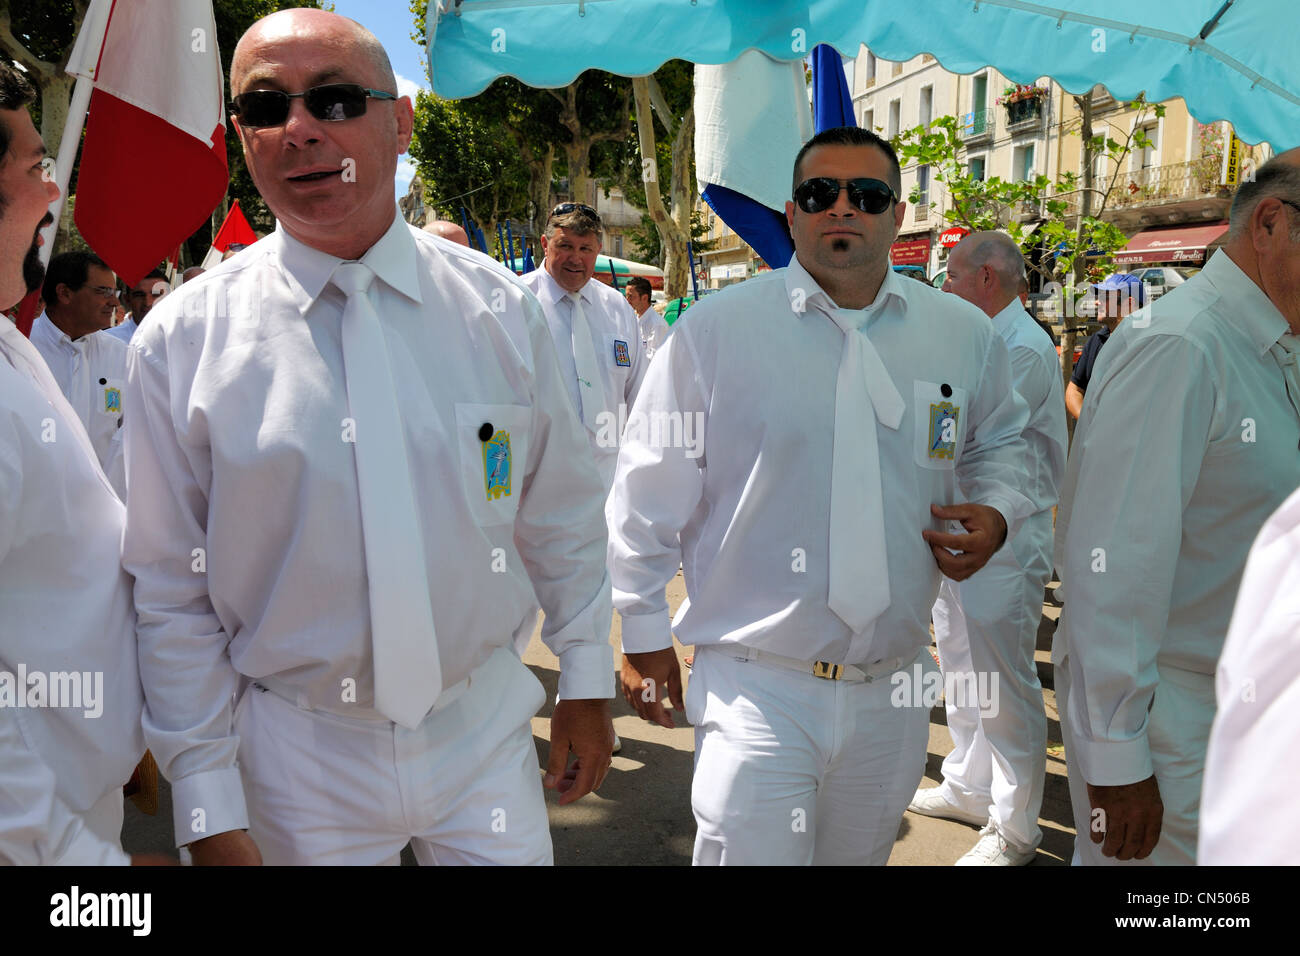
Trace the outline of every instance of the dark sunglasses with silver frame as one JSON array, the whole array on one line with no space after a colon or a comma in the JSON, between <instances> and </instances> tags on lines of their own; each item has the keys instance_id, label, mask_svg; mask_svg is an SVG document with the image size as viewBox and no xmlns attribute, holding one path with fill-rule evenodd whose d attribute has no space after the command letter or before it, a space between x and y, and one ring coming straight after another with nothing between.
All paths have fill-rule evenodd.
<instances>
[{"instance_id":1,"label":"dark sunglasses with silver frame","mask_svg":"<svg viewBox=\"0 0 1300 956\"><path fill-rule=\"evenodd\" d=\"M884 182L873 178L856 178L845 182L850 204L862 212L875 215L884 212L899 200L891 187ZM841 181L828 177L815 177L800 183L794 191L792 199L800 209L808 213L820 213L834 206L841 190Z\"/></svg>"},{"instance_id":2,"label":"dark sunglasses with silver frame","mask_svg":"<svg viewBox=\"0 0 1300 956\"><path fill-rule=\"evenodd\" d=\"M365 115L369 98L397 100L396 94L345 83L320 85L298 93L287 93L276 90L257 90L246 92L234 98L230 111L239 118L241 125L248 128L261 128L279 126L288 119L291 99L303 98L309 113L321 121L338 122Z\"/></svg>"},{"instance_id":3,"label":"dark sunglasses with silver frame","mask_svg":"<svg viewBox=\"0 0 1300 956\"><path fill-rule=\"evenodd\" d=\"M599 223L601 221L599 215L595 209L587 204L574 202L563 202L554 207L550 214L550 218L565 215L575 211L580 212Z\"/></svg>"}]
</instances>

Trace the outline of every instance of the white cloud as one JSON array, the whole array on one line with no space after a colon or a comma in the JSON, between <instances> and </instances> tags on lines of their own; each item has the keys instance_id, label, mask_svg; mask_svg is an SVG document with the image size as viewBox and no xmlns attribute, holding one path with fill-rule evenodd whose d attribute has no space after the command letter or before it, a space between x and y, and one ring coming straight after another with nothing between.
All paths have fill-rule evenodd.
<instances>
[{"instance_id":1,"label":"white cloud","mask_svg":"<svg viewBox=\"0 0 1300 956\"><path fill-rule=\"evenodd\" d=\"M397 87L397 92L399 96L410 96L413 103L416 95L421 89L425 89L421 83L412 80L400 74L395 74Z\"/></svg>"}]
</instances>

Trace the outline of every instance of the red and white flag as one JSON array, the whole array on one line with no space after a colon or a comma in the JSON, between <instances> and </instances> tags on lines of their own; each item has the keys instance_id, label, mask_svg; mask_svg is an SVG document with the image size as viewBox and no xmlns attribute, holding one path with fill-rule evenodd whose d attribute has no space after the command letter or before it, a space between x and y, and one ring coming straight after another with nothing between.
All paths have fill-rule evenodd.
<instances>
[{"instance_id":1,"label":"red and white flag","mask_svg":"<svg viewBox=\"0 0 1300 956\"><path fill-rule=\"evenodd\" d=\"M210 249L201 265L206 270L214 267L221 262L232 244L250 245L257 241L257 236L241 210L238 200L235 200L215 236Z\"/></svg>"},{"instance_id":2,"label":"red and white flag","mask_svg":"<svg viewBox=\"0 0 1300 956\"><path fill-rule=\"evenodd\" d=\"M83 24L107 23L100 42L98 30L82 28L66 71L94 82L77 186L75 221L84 239L126 283L134 284L201 226L224 195L229 180L225 144L224 86L211 0L94 0Z\"/></svg>"}]
</instances>

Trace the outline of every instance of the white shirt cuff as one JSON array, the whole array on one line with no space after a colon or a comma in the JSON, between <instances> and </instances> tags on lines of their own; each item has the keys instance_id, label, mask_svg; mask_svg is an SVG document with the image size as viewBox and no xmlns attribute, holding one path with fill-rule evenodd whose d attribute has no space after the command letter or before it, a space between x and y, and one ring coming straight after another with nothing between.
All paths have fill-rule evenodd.
<instances>
[{"instance_id":1,"label":"white shirt cuff","mask_svg":"<svg viewBox=\"0 0 1300 956\"><path fill-rule=\"evenodd\" d=\"M614 684L613 677L614 665L612 648L607 642L603 644L585 644L569 647L560 656L560 671L557 700L582 699L606 699L614 697Z\"/></svg>"},{"instance_id":2,"label":"white shirt cuff","mask_svg":"<svg viewBox=\"0 0 1300 956\"><path fill-rule=\"evenodd\" d=\"M1145 732L1133 739L1125 741L1100 741L1082 740L1075 734L1078 764L1086 782L1094 786L1120 786L1139 782L1149 778L1155 773Z\"/></svg>"},{"instance_id":3,"label":"white shirt cuff","mask_svg":"<svg viewBox=\"0 0 1300 956\"><path fill-rule=\"evenodd\" d=\"M670 618L666 611L640 615L622 615L622 644L624 654L645 653L671 648L673 644Z\"/></svg>"},{"instance_id":4,"label":"white shirt cuff","mask_svg":"<svg viewBox=\"0 0 1300 956\"><path fill-rule=\"evenodd\" d=\"M183 846L201 839L234 830L247 830L248 818L240 771L235 767L221 769L196 773L172 782L173 816L177 846Z\"/></svg>"}]
</instances>

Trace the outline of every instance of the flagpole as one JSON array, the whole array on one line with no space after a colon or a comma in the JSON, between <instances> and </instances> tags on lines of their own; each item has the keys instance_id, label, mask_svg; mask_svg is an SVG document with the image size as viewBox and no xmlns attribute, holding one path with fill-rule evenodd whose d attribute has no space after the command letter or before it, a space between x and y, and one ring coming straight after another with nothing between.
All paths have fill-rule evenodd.
<instances>
[{"instance_id":1,"label":"flagpole","mask_svg":"<svg viewBox=\"0 0 1300 956\"><path fill-rule=\"evenodd\" d=\"M56 179L60 196L50 204L49 211L54 219L43 236L44 242L39 251L42 263L48 266L64 208L95 82L84 75L78 75L71 99L56 164ZM95 61L97 66L99 53L103 46L111 4L92 3L83 19L82 31L92 31L85 34L85 40L96 53Z\"/></svg>"}]
</instances>

